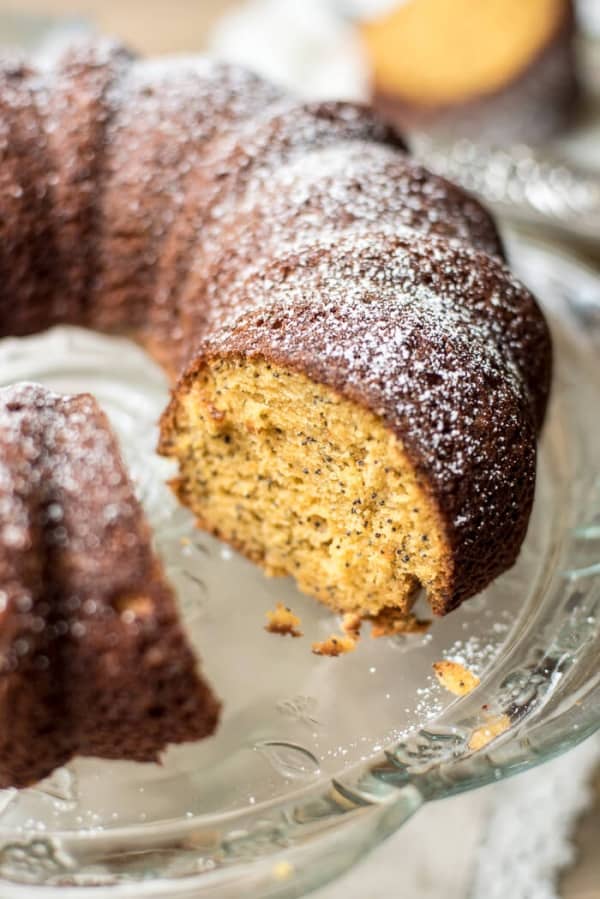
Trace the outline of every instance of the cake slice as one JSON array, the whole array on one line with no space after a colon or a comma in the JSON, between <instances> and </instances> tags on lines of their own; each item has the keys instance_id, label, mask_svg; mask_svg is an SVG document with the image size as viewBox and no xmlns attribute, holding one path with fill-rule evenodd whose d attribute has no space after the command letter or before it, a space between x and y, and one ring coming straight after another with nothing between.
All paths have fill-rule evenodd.
<instances>
[{"instance_id":1,"label":"cake slice","mask_svg":"<svg viewBox=\"0 0 600 899\"><path fill-rule=\"evenodd\" d=\"M37 385L22 384L0 390L0 679L0 787L23 787L38 781L76 755L155 762L168 744L200 739L212 733L218 720L219 703L202 677L179 620L175 600L151 544L150 532L129 480L108 422L91 395L63 397Z\"/></svg>"}]
</instances>

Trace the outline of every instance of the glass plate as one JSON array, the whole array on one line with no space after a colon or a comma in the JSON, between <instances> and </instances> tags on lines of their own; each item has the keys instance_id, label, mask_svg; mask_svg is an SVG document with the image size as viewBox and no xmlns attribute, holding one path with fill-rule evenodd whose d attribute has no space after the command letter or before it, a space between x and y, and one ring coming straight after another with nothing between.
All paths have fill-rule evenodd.
<instances>
[{"instance_id":1,"label":"glass plate","mask_svg":"<svg viewBox=\"0 0 600 899\"><path fill-rule=\"evenodd\" d=\"M262 896L298 896L337 875L408 819L422 803L481 785L527 768L571 747L600 725L600 388L599 378L600 288L597 276L552 248L520 240L511 244L514 266L544 302L553 325L556 347L556 375L549 419L543 436L536 501L527 540L517 564L482 594L423 634L360 642L356 653L337 659L312 656L309 644L340 628L336 618L285 580L271 580L220 543L195 530L190 516L176 504L164 482L173 469L154 455L157 416L168 398L164 376L142 352L128 342L63 327L40 336L0 343L0 384L33 379L64 391L91 390L113 419L181 604L182 612L209 677L224 700L224 718L217 736L207 741L170 750L161 766L79 759L32 790L0 792L0 890L4 899L46 897L238 897L243 891ZM481 677L480 687L458 700L436 683L431 664L444 658L459 660ZM265 612L281 599L302 617L303 640L265 633Z\"/></svg>"}]
</instances>

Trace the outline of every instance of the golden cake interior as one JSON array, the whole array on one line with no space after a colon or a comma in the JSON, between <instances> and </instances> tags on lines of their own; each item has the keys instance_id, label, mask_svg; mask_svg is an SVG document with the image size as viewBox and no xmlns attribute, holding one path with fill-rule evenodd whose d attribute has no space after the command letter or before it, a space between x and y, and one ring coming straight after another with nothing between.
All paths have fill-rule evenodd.
<instances>
[{"instance_id":1,"label":"golden cake interior","mask_svg":"<svg viewBox=\"0 0 600 899\"><path fill-rule=\"evenodd\" d=\"M439 515L399 442L374 414L301 374L265 361L225 357L211 363L179 389L163 422L161 452L178 460L181 472L176 486L181 500L194 511L200 525L233 545L272 575L293 575L300 589L338 611L374 615L386 608L408 612L421 585L433 596L445 590L450 574L450 557Z\"/></svg>"},{"instance_id":2,"label":"golden cake interior","mask_svg":"<svg viewBox=\"0 0 600 899\"><path fill-rule=\"evenodd\" d=\"M427 105L435 105L456 102L495 91L521 73L556 33L565 15L567 0L410 0L377 19L364 23L361 29L367 52L372 64L376 87L384 93L397 94L409 101Z\"/></svg>"}]
</instances>

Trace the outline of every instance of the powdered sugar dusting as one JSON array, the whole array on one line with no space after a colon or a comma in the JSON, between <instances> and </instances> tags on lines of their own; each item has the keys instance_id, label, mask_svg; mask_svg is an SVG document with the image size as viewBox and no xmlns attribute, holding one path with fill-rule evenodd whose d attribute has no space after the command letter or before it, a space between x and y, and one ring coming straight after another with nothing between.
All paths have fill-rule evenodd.
<instances>
[{"instance_id":1,"label":"powdered sugar dusting","mask_svg":"<svg viewBox=\"0 0 600 899\"><path fill-rule=\"evenodd\" d=\"M45 541L68 548L71 557L70 568L74 583L74 565L81 568L80 575L96 573L101 579L106 555L111 552L114 565L119 566L119 552L125 559L138 539L141 512L132 497L130 486L105 418L91 396L63 397L35 384L20 384L0 390L0 434L3 451L3 463L10 462L10 470L2 469L2 508L12 526L23 529L19 543L34 551L33 542L38 534L38 550ZM16 540L7 540L5 534L2 544L16 546ZM93 506L96 514L90 515Z\"/></svg>"},{"instance_id":2,"label":"powdered sugar dusting","mask_svg":"<svg viewBox=\"0 0 600 899\"><path fill-rule=\"evenodd\" d=\"M36 384L21 384L0 390L0 501L12 524L0 531L0 582L6 595L0 632L0 673L3 677L0 714L11 726L0 731L0 786L23 786L41 778L76 754L153 761L167 743L198 739L213 729L218 706L198 676L196 662L179 626L175 605L151 546L149 532L106 419L91 395L62 397Z\"/></svg>"},{"instance_id":3,"label":"powdered sugar dusting","mask_svg":"<svg viewBox=\"0 0 600 899\"><path fill-rule=\"evenodd\" d=\"M502 255L501 245L491 218L479 203L449 183L429 173L407 156L390 147L373 141L340 139L332 145L306 150L290 159L283 158L278 166L258 170L249 184L242 199L235 203L235 196L228 195L218 207L211 210L211 218L226 219L226 225L235 227L252 216L260 222L268 215L275 228L295 213L295 231L304 224L304 217L310 217L305 227L314 230L354 220L362 220L371 224L406 225L422 233L460 239L492 254Z\"/></svg>"}]
</instances>

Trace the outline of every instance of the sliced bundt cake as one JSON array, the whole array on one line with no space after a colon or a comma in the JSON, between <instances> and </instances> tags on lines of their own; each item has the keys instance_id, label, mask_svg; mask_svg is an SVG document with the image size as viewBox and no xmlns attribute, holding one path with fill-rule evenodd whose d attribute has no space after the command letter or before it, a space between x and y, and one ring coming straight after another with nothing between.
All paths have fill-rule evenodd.
<instances>
[{"instance_id":1,"label":"sliced bundt cake","mask_svg":"<svg viewBox=\"0 0 600 899\"><path fill-rule=\"evenodd\" d=\"M534 491L537 433L542 424L550 385L551 349L548 329L533 296L511 276L493 220L475 199L413 162L397 134L361 105L300 102L239 69L202 60L140 61L111 43L100 42L70 51L47 73L12 63L0 71L0 335L21 335L62 322L129 334L148 348L172 377L173 397L162 419L160 450L180 465L175 490L203 527L230 542L272 574L291 574L300 587L334 609L363 615L405 615L423 587L437 615L449 612L514 563L525 534ZM6 783L29 783L75 753L151 760L167 742L199 737L212 731L219 706L199 677L106 422L88 397L63 400L31 387L3 393L0 444L4 498L1 588L6 597L0 631L4 649L4 695L20 707L18 739L6 732L0 753ZM27 734L48 733L47 755L31 757Z\"/></svg>"},{"instance_id":2,"label":"sliced bundt cake","mask_svg":"<svg viewBox=\"0 0 600 899\"><path fill-rule=\"evenodd\" d=\"M535 299L509 274L493 220L475 199L411 161L399 137L363 107L342 103L304 103L235 68L197 59L138 61L116 46L103 42L68 52L47 78L18 65L6 71L0 92L5 118L15 137L7 141L3 166L6 288L1 284L2 333L23 333L62 320L133 334L163 363L177 385L162 427L161 450L179 461L178 495L194 509L201 525L230 541L273 573L292 573L302 588L336 608L368 613L390 607L406 612L419 586L425 587L436 612L443 614L477 591L514 561L524 536L533 497L536 435L542 420L549 387L551 342Z\"/></svg>"}]
</instances>

